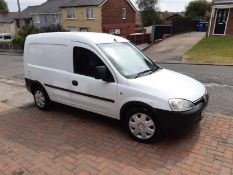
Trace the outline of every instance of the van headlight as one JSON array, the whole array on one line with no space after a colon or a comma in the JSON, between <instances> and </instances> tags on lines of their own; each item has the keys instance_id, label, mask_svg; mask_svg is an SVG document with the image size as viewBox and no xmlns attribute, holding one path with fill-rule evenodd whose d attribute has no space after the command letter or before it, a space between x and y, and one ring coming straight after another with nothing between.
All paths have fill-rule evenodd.
<instances>
[{"instance_id":1,"label":"van headlight","mask_svg":"<svg viewBox=\"0 0 233 175\"><path fill-rule=\"evenodd\" d=\"M183 112L183 111L187 111L191 110L195 108L195 106L191 101L182 99L170 99L169 102L170 108L171 106L172 111Z\"/></svg>"}]
</instances>

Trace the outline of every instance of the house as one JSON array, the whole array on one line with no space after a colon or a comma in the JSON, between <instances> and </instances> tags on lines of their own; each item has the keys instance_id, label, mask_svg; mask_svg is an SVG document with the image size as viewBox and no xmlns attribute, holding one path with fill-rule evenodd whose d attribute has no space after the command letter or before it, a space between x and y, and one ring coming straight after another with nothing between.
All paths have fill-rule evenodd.
<instances>
[{"instance_id":1,"label":"house","mask_svg":"<svg viewBox=\"0 0 233 175\"><path fill-rule=\"evenodd\" d=\"M30 14L33 20L33 25L40 31L45 31L54 30L52 31L60 30L61 24L61 18L60 5L61 7L63 3L64 5L64 0L47 0L47 1L37 6L30 6L28 12L28 14Z\"/></svg>"},{"instance_id":2,"label":"house","mask_svg":"<svg viewBox=\"0 0 233 175\"><path fill-rule=\"evenodd\" d=\"M20 16L18 12L7 12L0 15L0 33L11 33L9 34L14 35L24 26L28 26L32 24L32 20L30 16L29 17L26 13L22 13L21 18L23 19L21 20L20 21Z\"/></svg>"},{"instance_id":3,"label":"house","mask_svg":"<svg viewBox=\"0 0 233 175\"><path fill-rule=\"evenodd\" d=\"M61 7L61 11L62 21L61 21L63 29L67 31L81 31L98 32L102 32L114 34L122 36L126 36L134 33L135 29L136 13L137 11L133 5L129 0L73 0L69 0L69 2L65 2Z\"/></svg>"},{"instance_id":4,"label":"house","mask_svg":"<svg viewBox=\"0 0 233 175\"><path fill-rule=\"evenodd\" d=\"M209 25L210 23L207 35L210 36L233 36L233 0L214 0L213 3L211 15Z\"/></svg>"},{"instance_id":5,"label":"house","mask_svg":"<svg viewBox=\"0 0 233 175\"><path fill-rule=\"evenodd\" d=\"M181 18L185 16L184 15L183 13L173 12L163 12L161 13L162 17L162 18L164 22L164 24L172 24L172 21L177 18Z\"/></svg>"}]
</instances>

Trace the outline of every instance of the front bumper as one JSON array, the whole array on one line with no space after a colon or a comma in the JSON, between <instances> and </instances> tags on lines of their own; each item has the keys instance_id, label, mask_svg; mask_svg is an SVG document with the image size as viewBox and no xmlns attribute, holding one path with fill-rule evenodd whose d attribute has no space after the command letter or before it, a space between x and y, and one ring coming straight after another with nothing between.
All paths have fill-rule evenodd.
<instances>
[{"instance_id":1,"label":"front bumper","mask_svg":"<svg viewBox=\"0 0 233 175\"><path fill-rule=\"evenodd\" d=\"M209 100L209 96L207 95L205 96L204 96L196 102L195 103L196 107L192 110L183 112L179 112L169 111L159 110L155 109L154 111L160 122L160 124L162 128L162 130L167 131L180 131L191 128L193 126L194 126L200 122L203 116L203 111L207 106Z\"/></svg>"}]
</instances>

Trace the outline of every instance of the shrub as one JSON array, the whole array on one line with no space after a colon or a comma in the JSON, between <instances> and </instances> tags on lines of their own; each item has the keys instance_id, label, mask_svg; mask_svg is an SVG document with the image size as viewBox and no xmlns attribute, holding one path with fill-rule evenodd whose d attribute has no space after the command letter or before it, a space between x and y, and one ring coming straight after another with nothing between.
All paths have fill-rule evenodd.
<instances>
[{"instance_id":1,"label":"shrub","mask_svg":"<svg viewBox=\"0 0 233 175\"><path fill-rule=\"evenodd\" d=\"M38 33L38 30L33 26L29 26L27 27L23 27L13 38L12 43L14 44L18 44L23 46L25 42L27 36L29 35Z\"/></svg>"}]
</instances>

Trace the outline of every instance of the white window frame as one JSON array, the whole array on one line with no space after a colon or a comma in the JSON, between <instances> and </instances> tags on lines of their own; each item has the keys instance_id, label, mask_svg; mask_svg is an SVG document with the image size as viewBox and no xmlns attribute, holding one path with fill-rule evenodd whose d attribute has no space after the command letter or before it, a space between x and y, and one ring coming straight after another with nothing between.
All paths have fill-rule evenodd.
<instances>
[{"instance_id":1,"label":"white window frame","mask_svg":"<svg viewBox=\"0 0 233 175\"><path fill-rule=\"evenodd\" d=\"M38 15L36 15L32 18L34 18L33 21L34 19L34 23L38 23L39 25L40 21L40 16Z\"/></svg>"},{"instance_id":2,"label":"white window frame","mask_svg":"<svg viewBox=\"0 0 233 175\"><path fill-rule=\"evenodd\" d=\"M80 30L80 32L88 32L90 30L86 27L81 27Z\"/></svg>"},{"instance_id":3,"label":"white window frame","mask_svg":"<svg viewBox=\"0 0 233 175\"><path fill-rule=\"evenodd\" d=\"M77 28L73 26L69 26L68 29L69 32L77 32Z\"/></svg>"},{"instance_id":4,"label":"white window frame","mask_svg":"<svg viewBox=\"0 0 233 175\"><path fill-rule=\"evenodd\" d=\"M121 33L121 29L117 28L113 29L111 29L110 28L109 33L115 35L120 35Z\"/></svg>"},{"instance_id":5,"label":"white window frame","mask_svg":"<svg viewBox=\"0 0 233 175\"><path fill-rule=\"evenodd\" d=\"M75 10L76 9L72 7L70 8L66 8L66 15L67 19L75 19L76 17ZM70 15L71 13L71 17ZM69 13L70 13L70 14L69 15Z\"/></svg>"},{"instance_id":6,"label":"white window frame","mask_svg":"<svg viewBox=\"0 0 233 175\"><path fill-rule=\"evenodd\" d=\"M127 9L126 8L122 8L122 19L124 19L124 21L127 17Z\"/></svg>"},{"instance_id":7,"label":"white window frame","mask_svg":"<svg viewBox=\"0 0 233 175\"><path fill-rule=\"evenodd\" d=\"M94 12L93 8L90 7L88 8L87 9L86 19L94 19Z\"/></svg>"}]
</instances>

